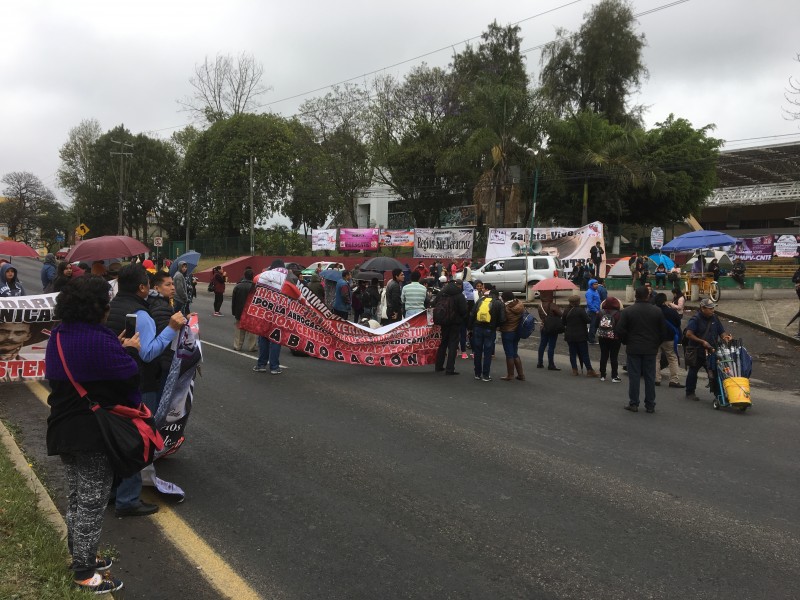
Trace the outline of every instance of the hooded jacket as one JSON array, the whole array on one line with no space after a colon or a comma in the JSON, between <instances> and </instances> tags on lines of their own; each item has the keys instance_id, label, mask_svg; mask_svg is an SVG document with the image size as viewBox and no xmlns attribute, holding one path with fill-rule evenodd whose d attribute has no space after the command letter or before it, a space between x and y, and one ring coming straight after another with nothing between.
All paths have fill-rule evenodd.
<instances>
[{"instance_id":1,"label":"hooded jacket","mask_svg":"<svg viewBox=\"0 0 800 600\"><path fill-rule=\"evenodd\" d=\"M588 283L588 288L585 294L587 305L587 311L595 313L599 312L601 303L602 300L598 291L592 288L592 284L598 283L596 279L591 279Z\"/></svg>"},{"instance_id":2,"label":"hooded jacket","mask_svg":"<svg viewBox=\"0 0 800 600\"><path fill-rule=\"evenodd\" d=\"M57 273L57 263L55 257L52 253L46 255L40 274L42 285L42 289L46 290L49 285L54 281Z\"/></svg>"},{"instance_id":3,"label":"hooded jacket","mask_svg":"<svg viewBox=\"0 0 800 600\"><path fill-rule=\"evenodd\" d=\"M452 321L448 326L461 325L465 320L468 314L467 302L460 288L454 282L448 282L442 289L435 299L434 304L444 301L453 302Z\"/></svg>"},{"instance_id":4,"label":"hooded jacket","mask_svg":"<svg viewBox=\"0 0 800 600\"><path fill-rule=\"evenodd\" d=\"M189 294L187 280L185 275L181 270L181 266L188 263L181 261L173 277L173 281L175 286L175 295L174 300L181 305L185 305L189 303Z\"/></svg>"},{"instance_id":5,"label":"hooded jacket","mask_svg":"<svg viewBox=\"0 0 800 600\"><path fill-rule=\"evenodd\" d=\"M18 278L18 270L10 263L4 263L0 268L0 297L10 297L25 296L25 291ZM6 274L9 269L13 269L15 274L13 280L9 283L6 279Z\"/></svg>"}]
</instances>

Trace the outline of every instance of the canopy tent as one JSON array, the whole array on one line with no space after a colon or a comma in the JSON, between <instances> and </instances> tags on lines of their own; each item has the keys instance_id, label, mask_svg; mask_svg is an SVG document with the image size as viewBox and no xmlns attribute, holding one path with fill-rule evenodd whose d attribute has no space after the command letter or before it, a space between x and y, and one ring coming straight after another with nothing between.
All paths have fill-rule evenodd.
<instances>
[{"instance_id":1,"label":"canopy tent","mask_svg":"<svg viewBox=\"0 0 800 600\"><path fill-rule=\"evenodd\" d=\"M614 263L607 273L606 277L626 277L631 278L631 273L630 268L628 263L631 257L627 256L628 257L622 257Z\"/></svg>"},{"instance_id":2,"label":"canopy tent","mask_svg":"<svg viewBox=\"0 0 800 600\"><path fill-rule=\"evenodd\" d=\"M720 267L726 269L731 269L733 265L730 258L726 252L719 250L709 250L703 253L706 266L712 259L716 258ZM692 265L698 260L696 255L686 262L686 265Z\"/></svg>"}]
</instances>

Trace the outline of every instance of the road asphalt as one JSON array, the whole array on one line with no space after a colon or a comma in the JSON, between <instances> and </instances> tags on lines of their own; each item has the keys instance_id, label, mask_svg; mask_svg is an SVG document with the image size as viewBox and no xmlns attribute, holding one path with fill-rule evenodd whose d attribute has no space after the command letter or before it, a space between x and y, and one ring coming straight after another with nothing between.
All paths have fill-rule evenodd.
<instances>
[{"instance_id":1,"label":"road asphalt","mask_svg":"<svg viewBox=\"0 0 800 600\"><path fill-rule=\"evenodd\" d=\"M282 353L283 374L253 373L254 355L229 351L233 330L228 297L221 318L211 317L211 297L203 291L195 306L200 314L205 360L184 448L157 465L159 475L186 488L187 501L171 508L264 598L800 598L800 504L798 496L798 345L726 318L725 326L746 344L757 360L752 380L753 406L747 413L712 410L709 392L700 387L701 402L687 401L682 390L658 387L656 414L624 412L628 385L569 375L563 340L557 348L561 373L535 369L535 336L521 346L527 381L500 382L503 355L498 343L492 383L473 380L470 361L458 358L459 377L445 377L429 368L385 369L341 365ZM222 598L202 579L202 567L177 552L148 518L116 520L109 511L102 540L121 554L115 574L126 581L126 598ZM0 391L0 416L21 427L23 448L38 460L62 510L59 460L42 456L47 408L19 383Z\"/></svg>"}]
</instances>

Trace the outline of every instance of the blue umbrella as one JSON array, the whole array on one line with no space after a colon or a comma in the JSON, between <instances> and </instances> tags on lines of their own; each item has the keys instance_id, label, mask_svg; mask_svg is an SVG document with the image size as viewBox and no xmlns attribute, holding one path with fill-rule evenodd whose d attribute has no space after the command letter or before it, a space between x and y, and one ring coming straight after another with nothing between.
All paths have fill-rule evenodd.
<instances>
[{"instance_id":1,"label":"blue umbrella","mask_svg":"<svg viewBox=\"0 0 800 600\"><path fill-rule=\"evenodd\" d=\"M670 270L674 268L675 264L673 260L666 255L662 254L654 254L649 256L649 260L653 262L657 266L663 264L666 269Z\"/></svg>"},{"instance_id":2,"label":"blue umbrella","mask_svg":"<svg viewBox=\"0 0 800 600\"><path fill-rule=\"evenodd\" d=\"M187 276L191 274L198 264L201 254L195 251L188 251L174 260L169 269L169 275L173 277L177 271L181 262L185 262L189 265L186 274Z\"/></svg>"},{"instance_id":3,"label":"blue umbrella","mask_svg":"<svg viewBox=\"0 0 800 600\"><path fill-rule=\"evenodd\" d=\"M733 245L738 241L734 238L721 232L705 230L701 230L688 233L675 238L663 246L661 250L670 251L686 251L706 248L719 247Z\"/></svg>"},{"instance_id":4,"label":"blue umbrella","mask_svg":"<svg viewBox=\"0 0 800 600\"><path fill-rule=\"evenodd\" d=\"M320 275L321 278L332 281L337 282L342 279L342 272L334 269L326 269L321 272Z\"/></svg>"}]
</instances>

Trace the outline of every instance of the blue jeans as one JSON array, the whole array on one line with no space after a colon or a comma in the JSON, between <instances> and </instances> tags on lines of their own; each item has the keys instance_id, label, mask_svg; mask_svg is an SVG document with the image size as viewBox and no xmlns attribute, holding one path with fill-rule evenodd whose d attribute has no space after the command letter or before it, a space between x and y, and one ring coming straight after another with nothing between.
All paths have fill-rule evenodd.
<instances>
[{"instance_id":1,"label":"blue jeans","mask_svg":"<svg viewBox=\"0 0 800 600\"><path fill-rule=\"evenodd\" d=\"M142 487L141 473L136 473L130 477L123 479L119 484L116 490L115 497L115 509L135 508L141 504L140 496ZM141 395L142 401L150 410L154 415L157 410L160 398L159 392L143 392Z\"/></svg>"},{"instance_id":2,"label":"blue jeans","mask_svg":"<svg viewBox=\"0 0 800 600\"><path fill-rule=\"evenodd\" d=\"M271 371L279 370L280 364L279 360L281 347L279 344L270 341L267 337L259 336L258 341L259 355L257 363L257 367L264 367L268 365Z\"/></svg>"},{"instance_id":3,"label":"blue jeans","mask_svg":"<svg viewBox=\"0 0 800 600\"><path fill-rule=\"evenodd\" d=\"M475 326L473 330L472 342L474 357L474 371L476 376L480 376L489 377L491 365L492 357L495 347L495 339L496 335L495 330L479 326Z\"/></svg>"},{"instance_id":4,"label":"blue jeans","mask_svg":"<svg viewBox=\"0 0 800 600\"><path fill-rule=\"evenodd\" d=\"M686 395L694 394L697 386L698 374L701 369L706 370L708 366L708 361L703 366L697 367L687 367L686 387L685 391ZM714 370L708 369L709 385L710 390L714 396L719 396L719 385L717 379L717 375Z\"/></svg>"},{"instance_id":5,"label":"blue jeans","mask_svg":"<svg viewBox=\"0 0 800 600\"><path fill-rule=\"evenodd\" d=\"M507 359L511 359L518 358L518 345L520 339L516 331L512 331L508 332L501 332L501 339L505 355Z\"/></svg>"},{"instance_id":6,"label":"blue jeans","mask_svg":"<svg viewBox=\"0 0 800 600\"><path fill-rule=\"evenodd\" d=\"M655 406L655 378L656 362L659 355L653 354L627 354L627 365L629 380L629 402L631 406L639 406L640 380L643 376L645 387L645 397L644 399L645 407L650 408Z\"/></svg>"},{"instance_id":7,"label":"blue jeans","mask_svg":"<svg viewBox=\"0 0 800 600\"><path fill-rule=\"evenodd\" d=\"M554 351L558 338L558 334L550 334L540 329L540 343L538 349L538 364L543 364L543 361L545 349L547 349L548 361L548 366L554 366Z\"/></svg>"},{"instance_id":8,"label":"blue jeans","mask_svg":"<svg viewBox=\"0 0 800 600\"><path fill-rule=\"evenodd\" d=\"M592 368L588 351L588 341L582 341L580 342L568 342L570 362L572 369L578 370L577 357L580 356L582 362L587 370L593 370Z\"/></svg>"}]
</instances>

